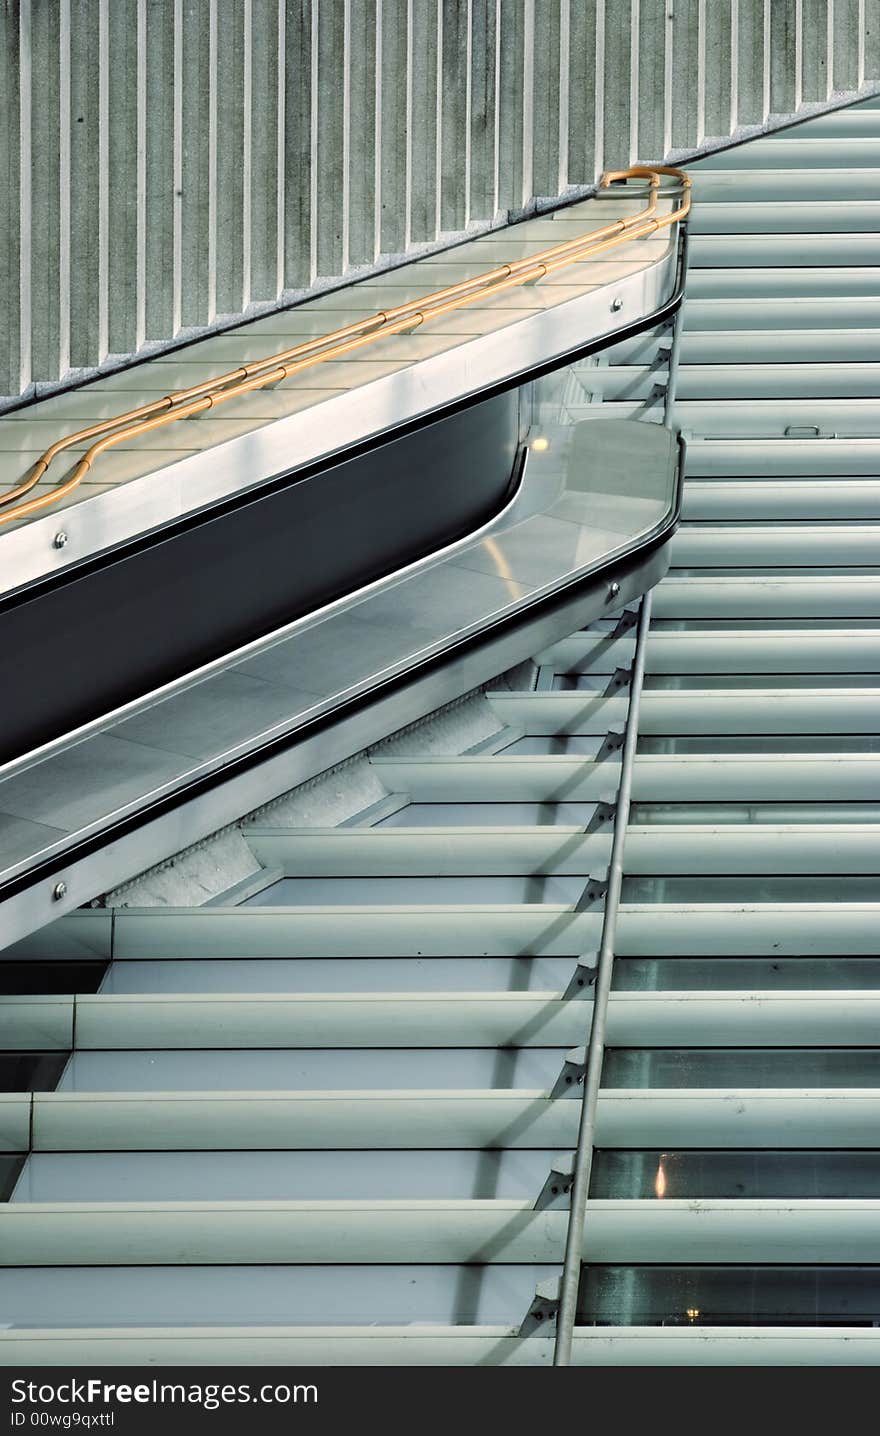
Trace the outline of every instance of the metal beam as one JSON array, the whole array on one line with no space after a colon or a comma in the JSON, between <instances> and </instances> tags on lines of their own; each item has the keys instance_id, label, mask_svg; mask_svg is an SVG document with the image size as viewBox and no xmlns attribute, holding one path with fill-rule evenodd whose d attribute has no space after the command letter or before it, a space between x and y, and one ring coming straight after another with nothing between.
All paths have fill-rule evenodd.
<instances>
[{"instance_id":1,"label":"metal beam","mask_svg":"<svg viewBox=\"0 0 880 1436\"><path fill-rule=\"evenodd\" d=\"M184 951L189 959L250 958L537 955L576 957L597 947L600 929L599 915L558 904L456 907L346 907L279 909L262 908L120 909L116 911L115 960L177 960ZM752 955L880 955L880 904L847 902L813 903L622 904L618 941L618 956Z\"/></svg>"},{"instance_id":2,"label":"metal beam","mask_svg":"<svg viewBox=\"0 0 880 1436\"><path fill-rule=\"evenodd\" d=\"M830 569L851 566L872 566L877 560L876 536L870 526L854 524L817 524L795 525L716 525L684 524L672 541L672 563L675 568L809 567Z\"/></svg>"},{"instance_id":3,"label":"metal beam","mask_svg":"<svg viewBox=\"0 0 880 1436\"><path fill-rule=\"evenodd\" d=\"M866 754L718 754L639 755L634 766L633 797L638 802L868 800L880 798L880 755ZM612 761L590 763L576 757L544 756L496 756L490 759L468 756L459 758L373 759L373 767L389 791L408 793L413 801L442 803L470 801L613 802L617 765Z\"/></svg>"},{"instance_id":4,"label":"metal beam","mask_svg":"<svg viewBox=\"0 0 880 1436\"><path fill-rule=\"evenodd\" d=\"M757 583L754 578L720 574L708 578L669 576L658 586L654 606L655 618L663 620L764 618L777 620L790 618L815 619L880 618L880 577L871 574L826 576L821 570L807 577L766 574Z\"/></svg>"},{"instance_id":5,"label":"metal beam","mask_svg":"<svg viewBox=\"0 0 880 1436\"><path fill-rule=\"evenodd\" d=\"M0 1332L0 1365L24 1368L47 1366L136 1365L284 1366L305 1369L332 1365L373 1367L550 1366L553 1340L535 1334L526 1341L511 1327L409 1325L398 1327L230 1327L203 1327L14 1329ZM623 1327L575 1328L571 1364L576 1367L683 1366L880 1366L880 1334L876 1328L856 1327Z\"/></svg>"},{"instance_id":6,"label":"metal beam","mask_svg":"<svg viewBox=\"0 0 880 1436\"><path fill-rule=\"evenodd\" d=\"M685 689L649 690L644 694L640 724L642 736L658 736L780 734L788 735L875 734L880 710L880 688L748 688L704 689L690 687ZM489 698L499 717L530 735L562 736L567 734L596 735L607 733L619 723L620 699L578 691L565 690L546 693L489 693Z\"/></svg>"},{"instance_id":7,"label":"metal beam","mask_svg":"<svg viewBox=\"0 0 880 1436\"><path fill-rule=\"evenodd\" d=\"M730 482L715 480L708 482L690 481L685 492L681 516L689 521L733 520L737 521L796 520L880 520L880 482L869 480L837 481L831 489L826 481L772 481Z\"/></svg>"},{"instance_id":8,"label":"metal beam","mask_svg":"<svg viewBox=\"0 0 880 1436\"><path fill-rule=\"evenodd\" d=\"M339 1265L388 1262L443 1263L552 1263L560 1259L567 1220L565 1211L536 1211L523 1201L463 1201L103 1203L11 1203L0 1209L0 1255L5 1265L43 1267L178 1264ZM591 1200L581 1249L584 1261L626 1262L870 1264L880 1262L880 1200L685 1200Z\"/></svg>"},{"instance_id":9,"label":"metal beam","mask_svg":"<svg viewBox=\"0 0 880 1436\"><path fill-rule=\"evenodd\" d=\"M555 825L547 827L425 828L248 830L248 841L261 863L291 876L432 876L571 873L586 874L607 864L610 842L608 833L585 833L578 827ZM880 864L877 824L792 824L654 825L627 829L626 868L627 874L727 874L876 873Z\"/></svg>"},{"instance_id":10,"label":"metal beam","mask_svg":"<svg viewBox=\"0 0 880 1436\"><path fill-rule=\"evenodd\" d=\"M650 674L679 675L757 673L877 673L880 669L880 628L791 628L784 629L704 630L697 632L654 632L647 641L646 671ZM611 638L586 631L561 640L536 657L536 663L555 667L559 672L610 675L631 663L634 647L632 637ZM682 562L681 548L709 533L713 545L721 543L722 529L683 529L672 544L677 562ZM732 547L738 536L725 529Z\"/></svg>"},{"instance_id":11,"label":"metal beam","mask_svg":"<svg viewBox=\"0 0 880 1436\"><path fill-rule=\"evenodd\" d=\"M20 1094L4 1103L3 1141L9 1151L26 1151L30 1108L33 1104L33 1150L37 1152L191 1151L422 1149L451 1150L573 1148L578 1124L578 1103L536 1089L511 1091L462 1091L458 1090L283 1092L71 1092ZM605 1089L599 1094L598 1141L605 1148L673 1147L692 1148L875 1148L880 1094L875 1088L785 1089L726 1088L721 1090Z\"/></svg>"},{"instance_id":12,"label":"metal beam","mask_svg":"<svg viewBox=\"0 0 880 1436\"><path fill-rule=\"evenodd\" d=\"M138 995L111 994L2 1003L4 1045L14 1050L66 1050L75 1043L77 1051L228 1049L478 1048L573 1047L582 1041L589 1025L592 1002L568 1000L557 991L478 994L361 993L356 995L253 993ZM880 1024L880 997L871 992L708 992L667 991L614 993L608 1005L607 1045L621 1047L756 1046L871 1046ZM64 1018L61 1033L33 1017L30 1025L19 1016L24 1007L30 1015L48 1009Z\"/></svg>"}]
</instances>

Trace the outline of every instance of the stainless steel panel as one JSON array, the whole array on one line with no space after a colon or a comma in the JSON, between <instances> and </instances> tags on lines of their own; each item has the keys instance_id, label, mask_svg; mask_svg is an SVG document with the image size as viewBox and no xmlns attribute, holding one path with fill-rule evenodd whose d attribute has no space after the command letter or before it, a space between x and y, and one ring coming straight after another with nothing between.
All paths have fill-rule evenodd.
<instances>
[{"instance_id":1,"label":"stainless steel panel","mask_svg":"<svg viewBox=\"0 0 880 1436\"><path fill-rule=\"evenodd\" d=\"M188 766L186 760L159 749L107 734L94 737L86 743L74 744L57 757L50 773L43 765L37 764L12 775L2 785L1 809L17 817L30 817L71 830L92 824L99 815L116 812L182 774Z\"/></svg>"},{"instance_id":2,"label":"stainless steel panel","mask_svg":"<svg viewBox=\"0 0 880 1436\"><path fill-rule=\"evenodd\" d=\"M14 816L11 812L0 813L0 864L5 865L16 861L22 851L48 844L63 837L64 829L41 823L35 823L26 817Z\"/></svg>"},{"instance_id":3,"label":"stainless steel panel","mask_svg":"<svg viewBox=\"0 0 880 1436\"><path fill-rule=\"evenodd\" d=\"M237 748L253 733L254 715L257 710L265 731L285 726L296 716L315 706L315 695L232 670L217 674L213 679L170 698L161 706L161 713L147 712L125 719L114 728L114 736L135 743L145 743L186 757L215 758L228 750Z\"/></svg>"}]
</instances>

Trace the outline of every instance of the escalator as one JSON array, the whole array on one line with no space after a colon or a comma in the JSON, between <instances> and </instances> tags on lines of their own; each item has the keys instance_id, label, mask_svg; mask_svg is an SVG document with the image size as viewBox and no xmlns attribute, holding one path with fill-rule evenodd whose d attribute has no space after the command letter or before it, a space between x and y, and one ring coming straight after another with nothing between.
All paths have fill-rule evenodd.
<instances>
[{"instance_id":1,"label":"escalator","mask_svg":"<svg viewBox=\"0 0 880 1436\"><path fill-rule=\"evenodd\" d=\"M665 569L679 505L680 449L665 418L682 299L689 181L677 171L640 167L606 177L600 196L417 261L94 382L0 421L4 443L18 454L17 482L0 494L0 678L6 696L0 743L0 921L6 944L85 904L389 733L527 659L534 648L647 589ZM623 423L581 385L580 368L617 338L656 334L650 392Z\"/></svg>"},{"instance_id":2,"label":"escalator","mask_svg":"<svg viewBox=\"0 0 880 1436\"><path fill-rule=\"evenodd\" d=\"M7 1273L3 1361L550 1365L558 1348L565 1274L574 1275L572 1364L876 1364L880 1359L880 954L877 877L880 568L877 545L880 414L875 354L880 281L864 198L880 172L880 107L870 102L697 163L674 413L686 446L682 511L669 570L646 600L603 571L603 595L580 622L476 679L427 723L392 723L329 776L337 816L318 825L326 784L259 807L236 832L255 869L219 900L182 908L123 906L71 914L6 949L19 992L4 1003L4 1031L18 1031L30 1088L5 1097L10 1196L0 1222ZM563 387L544 391L531 472L556 462L567 426L595 453L626 423L671 446L672 394L656 395L658 361L668 362L670 329L629 335L577 361ZM584 1227L572 1272L564 1254L580 1173L575 1151L596 1065L589 1041L594 999L606 1025ZM65 964L86 977L76 999L54 985ZM22 986L27 965L47 973L44 995ZM612 858L625 835L618 909ZM657 541L657 512L642 527Z\"/></svg>"}]
</instances>

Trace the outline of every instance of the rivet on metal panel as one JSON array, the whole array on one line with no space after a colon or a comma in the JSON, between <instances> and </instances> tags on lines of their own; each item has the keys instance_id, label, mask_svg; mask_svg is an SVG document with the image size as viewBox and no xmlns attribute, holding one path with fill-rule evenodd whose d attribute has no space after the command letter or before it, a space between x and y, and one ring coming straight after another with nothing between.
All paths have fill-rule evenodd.
<instances>
[{"instance_id":1,"label":"rivet on metal panel","mask_svg":"<svg viewBox=\"0 0 880 1436\"><path fill-rule=\"evenodd\" d=\"M53 900L59 901L65 897L68 891L66 882L62 880L57 883L53 889Z\"/></svg>"},{"instance_id":2,"label":"rivet on metal panel","mask_svg":"<svg viewBox=\"0 0 880 1436\"><path fill-rule=\"evenodd\" d=\"M611 312L616 313L622 309L623 305L623 298L620 296L615 297L610 306Z\"/></svg>"},{"instance_id":3,"label":"rivet on metal panel","mask_svg":"<svg viewBox=\"0 0 880 1436\"><path fill-rule=\"evenodd\" d=\"M59 531L54 535L53 542L53 547L56 549L62 549L68 544L68 537L67 533L63 531Z\"/></svg>"}]
</instances>

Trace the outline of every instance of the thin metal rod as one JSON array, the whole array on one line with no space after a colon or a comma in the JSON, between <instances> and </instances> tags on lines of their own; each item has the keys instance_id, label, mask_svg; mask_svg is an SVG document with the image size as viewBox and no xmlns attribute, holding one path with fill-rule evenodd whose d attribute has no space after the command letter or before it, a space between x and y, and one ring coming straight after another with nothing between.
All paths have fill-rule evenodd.
<instances>
[{"instance_id":1,"label":"thin metal rod","mask_svg":"<svg viewBox=\"0 0 880 1436\"><path fill-rule=\"evenodd\" d=\"M584 1228L595 1145L597 1108L604 1055L608 1002L611 989L617 921L623 877L623 854L629 818L632 782L652 596L651 591L643 598L639 620L613 837L586 1064L562 1276L554 1352L554 1366L567 1366L570 1361L582 1262Z\"/></svg>"},{"instance_id":2,"label":"thin metal rod","mask_svg":"<svg viewBox=\"0 0 880 1436\"><path fill-rule=\"evenodd\" d=\"M120 443L186 417L192 417L240 395L271 384L391 334L415 327L440 315L545 276L629 240L647 237L684 219L690 208L690 177L669 166L634 166L628 170L603 174L600 188L631 178L649 180L648 204L636 214L563 242L533 256L516 261L358 321L346 327L229 372L59 439L39 458L26 479L0 497L0 506L9 505L33 489L43 478L55 456L88 439L96 439L65 482L49 492L7 509L0 516L0 524L17 521L54 504L77 488L99 454ZM677 180L682 193L680 205L667 214L656 217L661 175Z\"/></svg>"}]
</instances>

